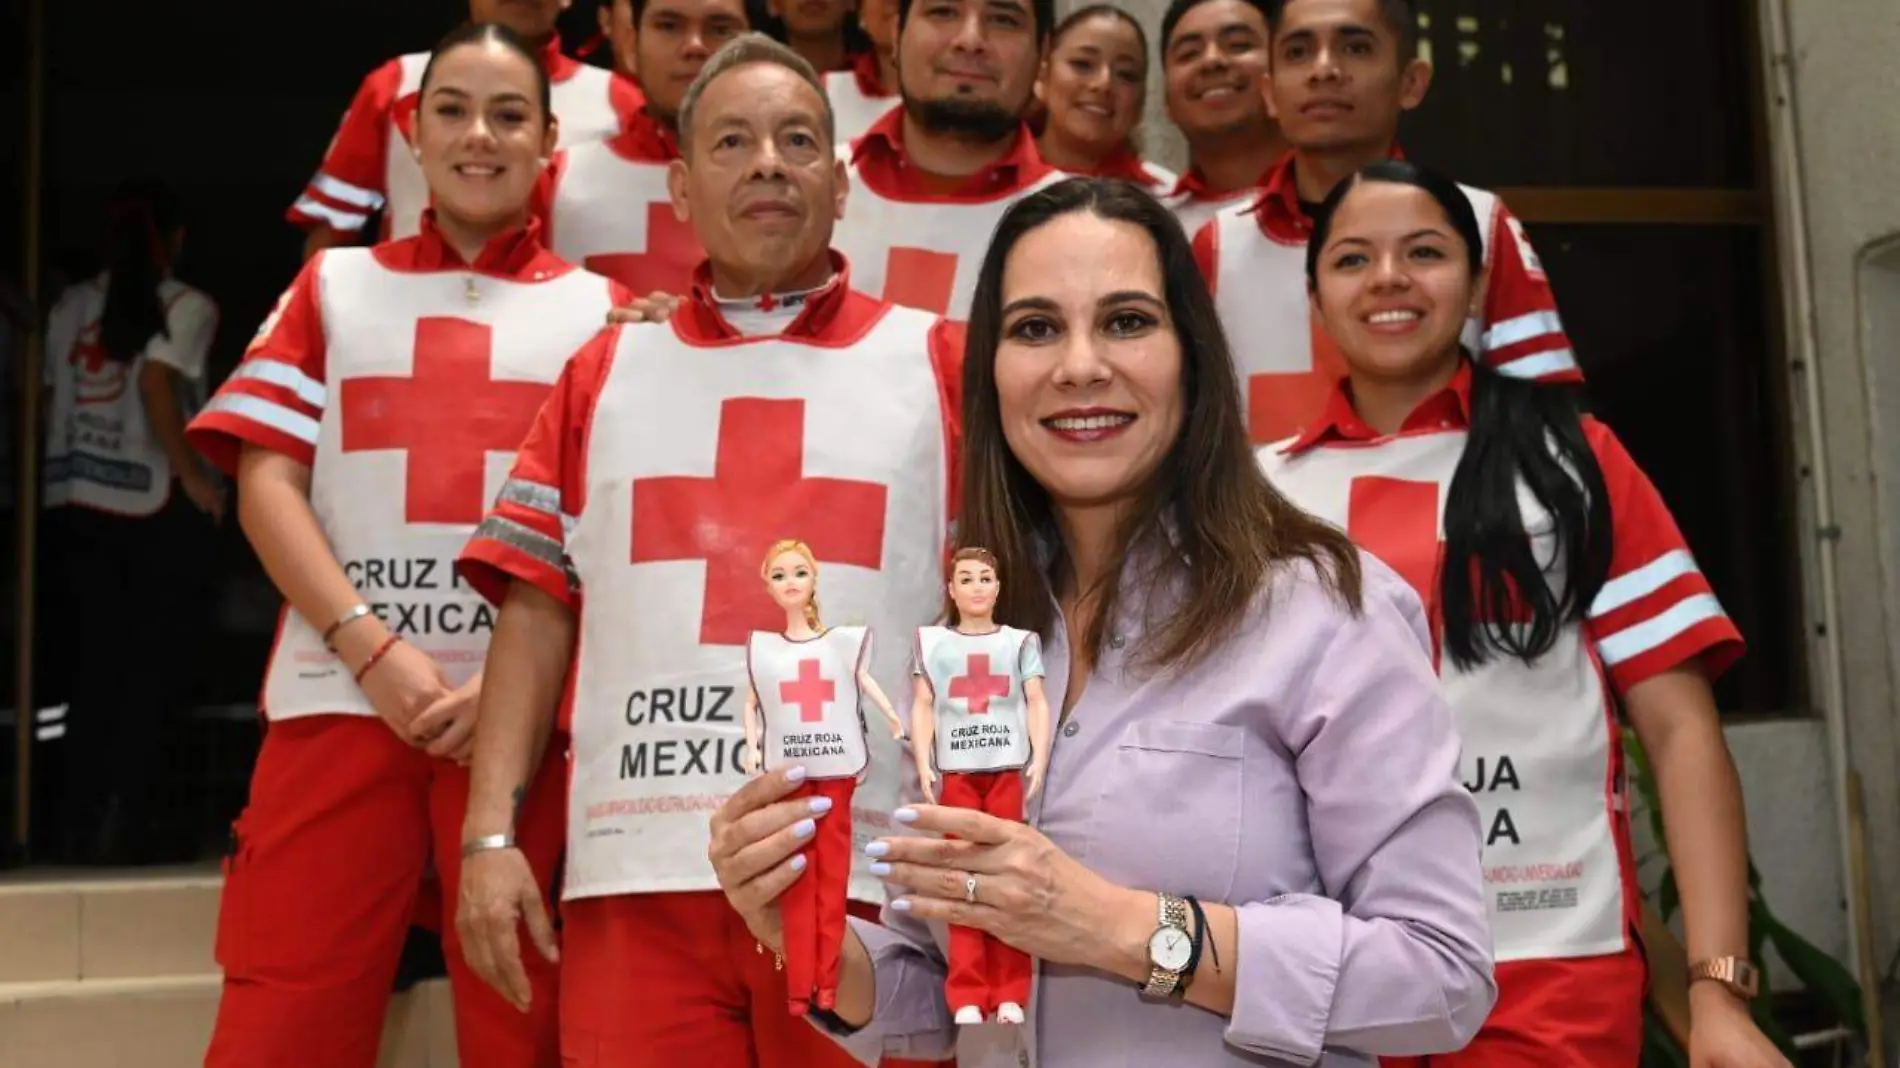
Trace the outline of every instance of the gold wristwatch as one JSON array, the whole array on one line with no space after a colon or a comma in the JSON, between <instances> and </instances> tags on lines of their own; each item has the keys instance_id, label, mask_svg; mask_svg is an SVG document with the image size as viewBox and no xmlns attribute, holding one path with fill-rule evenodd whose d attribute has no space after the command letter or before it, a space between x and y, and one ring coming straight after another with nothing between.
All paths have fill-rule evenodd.
<instances>
[{"instance_id":1,"label":"gold wristwatch","mask_svg":"<svg viewBox=\"0 0 1900 1068\"><path fill-rule=\"evenodd\" d=\"M1688 974L1690 983L1702 980L1712 980L1719 983L1744 1000L1755 998L1759 988L1759 976L1757 968L1747 959L1736 956L1722 956L1694 963L1690 966Z\"/></svg>"},{"instance_id":2,"label":"gold wristwatch","mask_svg":"<svg viewBox=\"0 0 1900 1068\"><path fill-rule=\"evenodd\" d=\"M1193 937L1188 929L1189 909L1183 898L1165 892L1158 895L1158 925L1148 940L1148 954L1151 971L1142 993L1150 997L1166 997L1173 993L1192 961Z\"/></svg>"}]
</instances>

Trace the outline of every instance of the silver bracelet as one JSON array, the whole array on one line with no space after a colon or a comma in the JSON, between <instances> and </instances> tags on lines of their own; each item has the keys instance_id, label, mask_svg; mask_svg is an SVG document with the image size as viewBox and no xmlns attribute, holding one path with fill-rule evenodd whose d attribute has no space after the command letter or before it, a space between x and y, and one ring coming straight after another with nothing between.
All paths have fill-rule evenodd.
<instances>
[{"instance_id":1,"label":"silver bracelet","mask_svg":"<svg viewBox=\"0 0 1900 1068\"><path fill-rule=\"evenodd\" d=\"M516 848L516 843L512 833L502 833L479 837L462 843L461 852L463 859L467 859L479 853Z\"/></svg>"},{"instance_id":2,"label":"silver bracelet","mask_svg":"<svg viewBox=\"0 0 1900 1068\"><path fill-rule=\"evenodd\" d=\"M335 635L348 624L371 614L372 608L367 603L358 603L338 617L321 635L322 644L332 652L336 652L333 640Z\"/></svg>"}]
</instances>

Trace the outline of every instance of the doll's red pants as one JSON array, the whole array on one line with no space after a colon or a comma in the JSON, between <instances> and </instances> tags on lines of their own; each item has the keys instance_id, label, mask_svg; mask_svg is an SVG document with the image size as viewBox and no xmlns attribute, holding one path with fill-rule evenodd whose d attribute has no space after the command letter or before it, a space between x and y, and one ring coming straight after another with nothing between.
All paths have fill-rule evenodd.
<instances>
[{"instance_id":1,"label":"doll's red pants","mask_svg":"<svg viewBox=\"0 0 1900 1068\"><path fill-rule=\"evenodd\" d=\"M558 1063L557 968L539 955L524 929L517 932L532 990L530 1012L519 1013L466 967L454 921L461 864L460 843L469 785L468 770L400 741L379 718L322 714L268 724L252 779L249 803L234 826L220 905L216 954L224 972L223 991L205 1068L374 1068L393 980L431 856L442 887L444 953L453 990L458 1048L464 1068L549 1068ZM563 843L565 778L563 761L551 755L532 782L519 812L516 835L551 909L553 875Z\"/></svg>"},{"instance_id":2,"label":"doll's red pants","mask_svg":"<svg viewBox=\"0 0 1900 1068\"><path fill-rule=\"evenodd\" d=\"M811 844L803 851L808 867L779 898L784 932L784 966L790 1013L802 1016L814 1002L821 1010L834 1008L839 976L849 880L853 860L851 802L857 781L852 778L806 781L790 796L796 800L824 796L833 803L828 813L814 818L815 830Z\"/></svg>"},{"instance_id":3,"label":"doll's red pants","mask_svg":"<svg viewBox=\"0 0 1900 1068\"><path fill-rule=\"evenodd\" d=\"M1585 958L1505 961L1496 967L1499 1000L1477 1036L1462 1051L1423 1057L1380 1057L1381 1068L1636 1068L1641 1058L1643 1020L1642 1003L1646 990L1646 963L1633 940L1629 949L1615 954Z\"/></svg>"},{"instance_id":4,"label":"doll's red pants","mask_svg":"<svg viewBox=\"0 0 1900 1068\"><path fill-rule=\"evenodd\" d=\"M949 930L948 972L945 987L947 1003L953 1014L960 1008L975 1006L991 1019L1001 1003L1010 1002L1027 1009L1032 973L1030 956L974 928L951 926ZM996 772L976 773L947 772L941 776L938 798L943 805L971 809L1002 819L1022 822L1024 803L1022 771L1013 769Z\"/></svg>"}]
</instances>

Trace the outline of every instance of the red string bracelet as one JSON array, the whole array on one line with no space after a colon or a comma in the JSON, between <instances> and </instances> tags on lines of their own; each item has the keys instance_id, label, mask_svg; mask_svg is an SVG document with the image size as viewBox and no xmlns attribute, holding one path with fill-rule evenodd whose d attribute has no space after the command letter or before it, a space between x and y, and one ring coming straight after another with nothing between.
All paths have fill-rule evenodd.
<instances>
[{"instance_id":1,"label":"red string bracelet","mask_svg":"<svg viewBox=\"0 0 1900 1068\"><path fill-rule=\"evenodd\" d=\"M385 639L354 674L354 681L360 685L370 670L374 668L395 644L401 640L398 635L392 634Z\"/></svg>"}]
</instances>

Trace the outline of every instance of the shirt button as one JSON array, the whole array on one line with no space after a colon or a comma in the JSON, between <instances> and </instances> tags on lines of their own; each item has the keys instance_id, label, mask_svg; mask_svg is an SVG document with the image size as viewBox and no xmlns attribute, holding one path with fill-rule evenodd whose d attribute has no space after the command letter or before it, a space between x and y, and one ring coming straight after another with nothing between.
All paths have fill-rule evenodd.
<instances>
[{"instance_id":1,"label":"shirt button","mask_svg":"<svg viewBox=\"0 0 1900 1068\"><path fill-rule=\"evenodd\" d=\"M1062 734L1066 737L1073 737L1079 731L1079 724L1072 720L1064 726Z\"/></svg>"},{"instance_id":2,"label":"shirt button","mask_svg":"<svg viewBox=\"0 0 1900 1068\"><path fill-rule=\"evenodd\" d=\"M1029 1068L1030 1060L1027 1051L1019 1051L1017 1061L1019 1068Z\"/></svg>"},{"instance_id":3,"label":"shirt button","mask_svg":"<svg viewBox=\"0 0 1900 1068\"><path fill-rule=\"evenodd\" d=\"M1114 634L1109 637L1108 643L1111 648L1119 650L1125 646L1125 638L1119 634Z\"/></svg>"}]
</instances>

